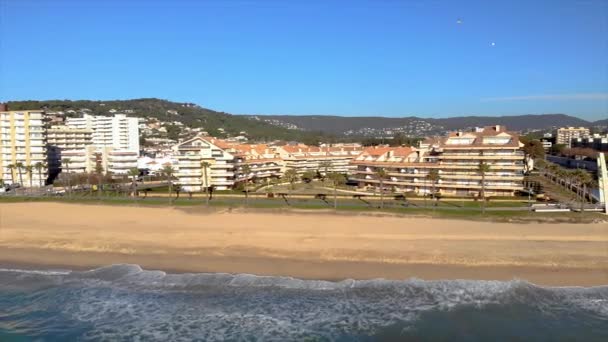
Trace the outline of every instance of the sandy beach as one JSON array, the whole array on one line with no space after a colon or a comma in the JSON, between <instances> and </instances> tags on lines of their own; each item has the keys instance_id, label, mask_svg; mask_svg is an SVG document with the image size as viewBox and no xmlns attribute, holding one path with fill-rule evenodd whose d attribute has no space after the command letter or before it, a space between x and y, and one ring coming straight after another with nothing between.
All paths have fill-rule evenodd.
<instances>
[{"instance_id":1,"label":"sandy beach","mask_svg":"<svg viewBox=\"0 0 608 342\"><path fill-rule=\"evenodd\" d=\"M476 279L499 280L524 279L542 285L608 285L608 224L536 224L494 223L459 220L414 218L387 215L311 213L232 212L199 208L164 208L43 203L2 203L0 207L0 267L11 267L88 269L118 263L135 263L147 269L158 269L173 272L223 272L289 276L311 279L367 279L372 278L405 279L413 277L423 279Z\"/></svg>"}]
</instances>

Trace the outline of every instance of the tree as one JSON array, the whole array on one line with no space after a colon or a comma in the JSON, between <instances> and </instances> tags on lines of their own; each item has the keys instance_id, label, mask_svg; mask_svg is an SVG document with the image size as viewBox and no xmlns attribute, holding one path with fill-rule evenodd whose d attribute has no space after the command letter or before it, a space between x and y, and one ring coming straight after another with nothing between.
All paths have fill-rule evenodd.
<instances>
[{"instance_id":1,"label":"tree","mask_svg":"<svg viewBox=\"0 0 608 342\"><path fill-rule=\"evenodd\" d=\"M98 183L97 185L98 187L97 192L98 190L98 195L101 195L102 191L103 183L102 185L103 177L103 172L104 174L103 165L102 167L101 163L96 163L95 168L95 172L97 176Z\"/></svg>"},{"instance_id":2,"label":"tree","mask_svg":"<svg viewBox=\"0 0 608 342\"><path fill-rule=\"evenodd\" d=\"M21 162L17 162L15 165L15 166L17 169L19 177L21 187L22 186L24 186L22 176L22 169L24 168L24 164Z\"/></svg>"},{"instance_id":3,"label":"tree","mask_svg":"<svg viewBox=\"0 0 608 342\"><path fill-rule=\"evenodd\" d=\"M551 146L550 151L552 154L556 154L557 155L562 153L562 152L566 147L566 145L564 144L555 144Z\"/></svg>"},{"instance_id":4,"label":"tree","mask_svg":"<svg viewBox=\"0 0 608 342\"><path fill-rule=\"evenodd\" d=\"M573 172L573 174L576 180L579 185L577 192L580 191L580 201L581 201L580 205L581 213L583 212L586 199L587 187L593 185L593 179L591 175L586 171L578 169Z\"/></svg>"},{"instance_id":5,"label":"tree","mask_svg":"<svg viewBox=\"0 0 608 342\"><path fill-rule=\"evenodd\" d=\"M434 201L435 197L435 190L436 182L441 178L437 169L431 169L427 175L426 174L426 179L427 179L432 182L431 183L432 189L431 193L431 197ZM435 205L436 205L436 203L432 204Z\"/></svg>"},{"instance_id":6,"label":"tree","mask_svg":"<svg viewBox=\"0 0 608 342\"><path fill-rule=\"evenodd\" d=\"M323 177L324 180L326 176L327 177L329 170L332 166L332 163L329 161L323 161L319 163L319 167L323 170L324 170Z\"/></svg>"},{"instance_id":7,"label":"tree","mask_svg":"<svg viewBox=\"0 0 608 342\"><path fill-rule=\"evenodd\" d=\"M305 172L304 173L302 176L302 180L307 183L308 183L312 182L317 175L317 172L315 171L310 170Z\"/></svg>"},{"instance_id":8,"label":"tree","mask_svg":"<svg viewBox=\"0 0 608 342\"><path fill-rule=\"evenodd\" d=\"M288 169L284 174L283 178L290 183L292 191L293 190L295 189L295 183L296 183L298 179L298 175L296 171L293 169Z\"/></svg>"},{"instance_id":9,"label":"tree","mask_svg":"<svg viewBox=\"0 0 608 342\"><path fill-rule=\"evenodd\" d=\"M481 191L482 209L482 213L485 213L485 204L486 206L485 200L486 196L485 195L485 177L486 173L490 171L490 165L489 165L482 161L479 165L478 168L478 172L481 176Z\"/></svg>"},{"instance_id":10,"label":"tree","mask_svg":"<svg viewBox=\"0 0 608 342\"><path fill-rule=\"evenodd\" d=\"M244 187L243 189L245 194L245 206L249 205L248 204L248 187L249 175L251 172L251 168L250 166L245 164L241 166L241 174L245 176L244 177L243 183Z\"/></svg>"},{"instance_id":11,"label":"tree","mask_svg":"<svg viewBox=\"0 0 608 342\"><path fill-rule=\"evenodd\" d=\"M34 167L31 165L26 165L24 168L29 179L30 187L31 189L33 186L33 173Z\"/></svg>"},{"instance_id":12,"label":"tree","mask_svg":"<svg viewBox=\"0 0 608 342\"><path fill-rule=\"evenodd\" d=\"M14 171L16 167L14 164L9 164L7 167L10 171L11 185L14 185Z\"/></svg>"},{"instance_id":13,"label":"tree","mask_svg":"<svg viewBox=\"0 0 608 342\"><path fill-rule=\"evenodd\" d=\"M531 171L530 167L533 161L540 158L544 158L545 154L544 148L541 141L537 140L529 140L524 145L523 149L525 156L525 162L524 166L527 173Z\"/></svg>"},{"instance_id":14,"label":"tree","mask_svg":"<svg viewBox=\"0 0 608 342\"><path fill-rule=\"evenodd\" d=\"M210 168L210 163L205 161L202 161L200 165L201 165L203 178L202 176L201 188L204 188L204 190L206 194L206 203L207 207L209 205L209 201L210 199L208 190L209 188L207 173L209 166Z\"/></svg>"},{"instance_id":15,"label":"tree","mask_svg":"<svg viewBox=\"0 0 608 342\"><path fill-rule=\"evenodd\" d=\"M173 202L172 196L173 188L173 183L172 181L175 170L171 165L167 165L162 168L162 173L166 178L168 183L168 187L169 203L172 204Z\"/></svg>"},{"instance_id":16,"label":"tree","mask_svg":"<svg viewBox=\"0 0 608 342\"><path fill-rule=\"evenodd\" d=\"M42 170L46 168L46 166L45 164L41 162L37 162L34 166L34 167L38 174L39 178L39 183L40 187L43 187L42 172Z\"/></svg>"},{"instance_id":17,"label":"tree","mask_svg":"<svg viewBox=\"0 0 608 342\"><path fill-rule=\"evenodd\" d=\"M131 185L132 189L132 195L136 198L138 197L137 182L137 178L140 174L140 172L138 168L131 168L128 172L128 176L131 177L132 183Z\"/></svg>"},{"instance_id":18,"label":"tree","mask_svg":"<svg viewBox=\"0 0 608 342\"><path fill-rule=\"evenodd\" d=\"M69 165L71 161L70 158L65 158L61 160L62 169L62 173L64 171L64 167L65 167L66 177L68 189L68 196L71 196L71 186L70 182Z\"/></svg>"},{"instance_id":19,"label":"tree","mask_svg":"<svg viewBox=\"0 0 608 342\"><path fill-rule=\"evenodd\" d=\"M380 207L381 209L384 208L384 189L383 184L384 180L387 176L387 173L384 168L377 168L375 172L375 173L379 180L380 188L380 198L381 202Z\"/></svg>"},{"instance_id":20,"label":"tree","mask_svg":"<svg viewBox=\"0 0 608 342\"><path fill-rule=\"evenodd\" d=\"M346 183L346 178L343 174L335 172L332 172L328 174L328 179L332 182L334 195L334 208L337 209L337 187Z\"/></svg>"}]
</instances>

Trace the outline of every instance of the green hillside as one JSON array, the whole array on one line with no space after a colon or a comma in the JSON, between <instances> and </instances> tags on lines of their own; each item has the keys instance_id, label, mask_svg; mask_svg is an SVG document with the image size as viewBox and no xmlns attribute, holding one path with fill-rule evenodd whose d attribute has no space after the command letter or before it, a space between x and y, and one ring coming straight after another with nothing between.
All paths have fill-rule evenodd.
<instances>
[{"instance_id":1,"label":"green hillside","mask_svg":"<svg viewBox=\"0 0 608 342\"><path fill-rule=\"evenodd\" d=\"M141 99L104 101L78 100L14 101L7 102L10 110L47 109L53 111L62 111L88 109L95 115L113 115L108 111L113 108L119 112L127 110L134 110L128 116L143 117L153 117L165 121L179 121L191 127L203 127L209 134L220 137L224 135L217 128L223 128L228 135L237 136L241 131L245 131L250 138L263 141L276 139L305 141L313 143L321 137L319 134L288 129L272 125L265 122L251 119L241 116L237 116L204 108L191 103L179 103L153 98L145 98ZM170 114L166 111L177 111L178 115ZM70 114L75 116L80 114Z\"/></svg>"}]
</instances>

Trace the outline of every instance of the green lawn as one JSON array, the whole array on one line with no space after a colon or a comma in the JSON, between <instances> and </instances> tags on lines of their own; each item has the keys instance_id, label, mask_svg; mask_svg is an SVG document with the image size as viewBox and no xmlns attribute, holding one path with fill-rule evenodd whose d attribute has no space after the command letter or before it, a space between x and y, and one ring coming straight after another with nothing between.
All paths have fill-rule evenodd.
<instances>
[{"instance_id":1,"label":"green lawn","mask_svg":"<svg viewBox=\"0 0 608 342\"><path fill-rule=\"evenodd\" d=\"M499 221L557 221L555 220L582 222L590 222L597 219L606 220L606 216L602 214L589 212L583 213L568 212L564 213L539 213L522 210L508 210L508 207L515 207L516 203L520 206L522 202L513 202L490 203L486 212L482 213L477 202L467 202L463 208L456 207L452 205L463 203L442 203L437 207L410 206L406 207L393 200L387 200L383 209L379 209L380 201L372 201L372 207L358 200L348 199L340 199L338 203L338 212L386 213L432 217ZM207 208L205 198L190 198L181 195L179 199L170 201L167 197L153 197L134 199L126 197L104 197L100 198L87 196L57 197L28 197L0 196L0 203L23 202L53 202L120 205L153 206L168 206L196 208ZM223 197L217 196L208 204L212 208L241 208L267 210L277 209L281 210L298 209L333 211L333 198L327 198L326 202L319 199L288 199L289 205L281 198L250 198L246 207L244 196ZM491 209L504 206L505 210Z\"/></svg>"}]
</instances>

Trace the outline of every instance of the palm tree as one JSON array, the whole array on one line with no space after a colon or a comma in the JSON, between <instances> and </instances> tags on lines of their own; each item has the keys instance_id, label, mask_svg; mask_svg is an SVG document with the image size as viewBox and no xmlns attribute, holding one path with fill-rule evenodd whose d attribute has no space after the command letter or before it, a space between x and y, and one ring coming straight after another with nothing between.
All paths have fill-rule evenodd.
<instances>
[{"instance_id":1,"label":"palm tree","mask_svg":"<svg viewBox=\"0 0 608 342\"><path fill-rule=\"evenodd\" d=\"M131 188L132 186L132 193L135 198L139 197L138 196L137 185L137 181L136 183L137 178L140 174L140 172L138 168L132 168L128 171L128 175L131 177L132 183Z\"/></svg>"},{"instance_id":2,"label":"palm tree","mask_svg":"<svg viewBox=\"0 0 608 342\"><path fill-rule=\"evenodd\" d=\"M482 209L482 213L485 213L485 204L486 206L485 199L485 177L486 173L490 171L490 165L489 165L482 161L479 165L478 167L478 171L481 176L481 189Z\"/></svg>"},{"instance_id":3,"label":"palm tree","mask_svg":"<svg viewBox=\"0 0 608 342\"><path fill-rule=\"evenodd\" d=\"M332 163L329 161L323 161L319 163L319 167L323 169L324 171L323 175L322 176L322 180L324 183L329 173L329 169L332 167Z\"/></svg>"},{"instance_id":4,"label":"palm tree","mask_svg":"<svg viewBox=\"0 0 608 342\"><path fill-rule=\"evenodd\" d=\"M22 169L24 168L24 164L21 162L17 162L15 165L18 171L20 183L21 186L24 186L22 176Z\"/></svg>"},{"instance_id":5,"label":"palm tree","mask_svg":"<svg viewBox=\"0 0 608 342\"><path fill-rule=\"evenodd\" d=\"M175 174L175 170L171 165L167 165L162 169L162 173L167 177L168 187L168 192L170 204L172 204L173 201L172 196L173 186L172 180L174 172Z\"/></svg>"},{"instance_id":6,"label":"palm tree","mask_svg":"<svg viewBox=\"0 0 608 342\"><path fill-rule=\"evenodd\" d=\"M346 178L343 174L335 172L331 172L328 176L328 177L331 181L333 185L334 191L334 209L337 209L337 188L338 186L343 184L346 182Z\"/></svg>"},{"instance_id":7,"label":"palm tree","mask_svg":"<svg viewBox=\"0 0 608 342\"><path fill-rule=\"evenodd\" d=\"M98 195L101 195L102 191L102 187L103 175L104 172L103 167L101 164L102 163L96 163L95 168L95 173L97 174L98 186Z\"/></svg>"},{"instance_id":8,"label":"palm tree","mask_svg":"<svg viewBox=\"0 0 608 342\"><path fill-rule=\"evenodd\" d=\"M246 165L242 165L241 170L241 175L244 175L244 184L245 202L245 206L249 205L248 204L248 188L249 174L251 173L251 169L250 166L245 164Z\"/></svg>"},{"instance_id":9,"label":"palm tree","mask_svg":"<svg viewBox=\"0 0 608 342\"><path fill-rule=\"evenodd\" d=\"M11 185L14 185L14 169L17 167L13 164L11 164L7 165L7 167L10 171L11 181Z\"/></svg>"},{"instance_id":10,"label":"palm tree","mask_svg":"<svg viewBox=\"0 0 608 342\"><path fill-rule=\"evenodd\" d=\"M42 177L42 170L46 168L46 166L45 164L41 162L37 162L34 166L38 174L39 178L39 184L41 188L43 186Z\"/></svg>"},{"instance_id":11,"label":"palm tree","mask_svg":"<svg viewBox=\"0 0 608 342\"><path fill-rule=\"evenodd\" d=\"M70 176L69 171L69 165L71 161L70 158L65 158L61 160L62 170L62 174L64 170L63 169L65 166L66 177L68 188L68 196L72 195L71 194Z\"/></svg>"},{"instance_id":12,"label":"palm tree","mask_svg":"<svg viewBox=\"0 0 608 342\"><path fill-rule=\"evenodd\" d=\"M433 201L433 207L437 204L434 202L435 198L435 190L436 182L441 178L437 169L433 169L429 171L425 178L432 182L431 183L432 187L431 197Z\"/></svg>"},{"instance_id":13,"label":"palm tree","mask_svg":"<svg viewBox=\"0 0 608 342\"><path fill-rule=\"evenodd\" d=\"M298 179L298 175L296 171L294 169L290 169L286 171L283 177L290 183L292 191L293 190L295 189L295 183Z\"/></svg>"},{"instance_id":14,"label":"palm tree","mask_svg":"<svg viewBox=\"0 0 608 342\"><path fill-rule=\"evenodd\" d=\"M201 188L205 188L204 189L206 196L206 204L208 207L209 203L208 184L207 171L210 166L210 162L202 161L200 164L202 169L202 173L203 175L201 183Z\"/></svg>"},{"instance_id":15,"label":"palm tree","mask_svg":"<svg viewBox=\"0 0 608 342\"><path fill-rule=\"evenodd\" d=\"M34 167L31 165L26 165L24 168L29 178L30 188L34 187L33 186L33 173Z\"/></svg>"},{"instance_id":16,"label":"palm tree","mask_svg":"<svg viewBox=\"0 0 608 342\"><path fill-rule=\"evenodd\" d=\"M578 185L577 194L580 193L580 201L581 199L580 207L582 213L584 209L584 205L586 201L586 197L587 187L593 183L593 179L589 173L580 169L578 169L572 172Z\"/></svg>"},{"instance_id":17,"label":"palm tree","mask_svg":"<svg viewBox=\"0 0 608 342\"><path fill-rule=\"evenodd\" d=\"M379 180L380 188L380 198L381 202L380 206L381 210L384 206L384 195L383 182L386 177L387 177L387 173L384 168L377 168L375 172L375 173Z\"/></svg>"}]
</instances>

